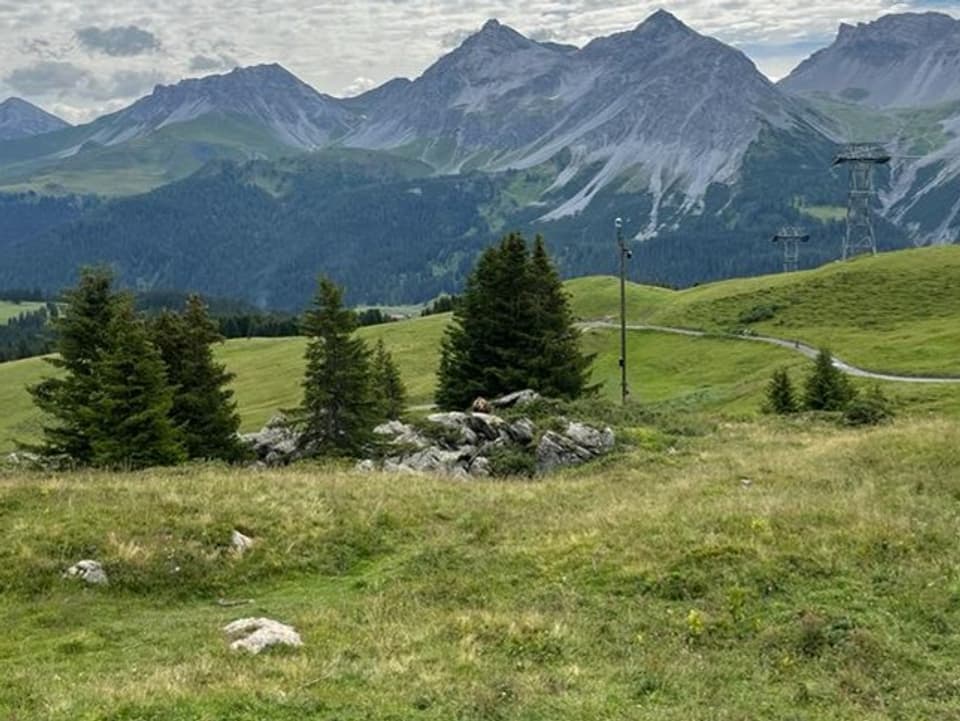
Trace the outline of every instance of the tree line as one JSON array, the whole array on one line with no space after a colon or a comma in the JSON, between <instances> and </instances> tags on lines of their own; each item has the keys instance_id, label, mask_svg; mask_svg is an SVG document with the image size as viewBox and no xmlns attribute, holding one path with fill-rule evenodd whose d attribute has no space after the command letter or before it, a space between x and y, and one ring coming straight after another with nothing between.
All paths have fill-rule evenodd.
<instances>
[{"instance_id":1,"label":"tree line","mask_svg":"<svg viewBox=\"0 0 960 721\"><path fill-rule=\"evenodd\" d=\"M179 463L189 458L240 460L245 452L237 434L240 422L232 392L226 386L234 377L213 359L212 344L222 340L200 297L191 296L180 313L167 311L151 318L135 311L132 295L114 289L112 273L104 269L84 269L77 286L64 293L65 311L53 320L57 354L46 361L61 372L28 389L46 419L41 443L32 449L45 455L65 457L77 465L136 468Z\"/></svg>"},{"instance_id":2,"label":"tree line","mask_svg":"<svg viewBox=\"0 0 960 721\"><path fill-rule=\"evenodd\" d=\"M0 325L0 363L50 353L54 346L54 336L49 321L59 315L59 307L54 303L48 302L45 306L32 311L26 311Z\"/></svg>"},{"instance_id":3,"label":"tree line","mask_svg":"<svg viewBox=\"0 0 960 721\"><path fill-rule=\"evenodd\" d=\"M115 289L111 272L103 269L84 269L77 286L64 293L65 311L52 319L57 355L45 360L61 372L28 389L35 403L45 416L40 444L23 446L47 457L66 458L74 465L113 468L135 468L177 464L190 459L243 461L249 454L238 433L240 419L230 383L235 377L214 359L212 346L225 340L200 296L189 296L180 312L166 310L152 314L136 311L133 295ZM292 423L303 428L304 449L317 454L334 454L358 450L369 438L376 423L399 416L405 404L405 391L396 366L382 343L372 351L351 335L357 326L357 314L342 306L342 292L327 279L321 279L314 308L304 314L302 331L309 336L303 405L289 413Z\"/></svg>"},{"instance_id":4,"label":"tree line","mask_svg":"<svg viewBox=\"0 0 960 721\"><path fill-rule=\"evenodd\" d=\"M29 389L35 403L45 414L42 441L31 449L45 455L65 457L77 465L135 468L179 463L189 459L245 460L247 452L237 432L241 422L229 384L234 376L214 359L212 347L224 338L199 296L190 296L181 312L166 310L152 316L135 310L132 295L115 290L111 273L101 269L85 269L77 286L64 294L65 311L53 320L57 355L47 361L61 372ZM460 299L453 305L453 318L444 335L436 394L439 407L464 409L477 398L530 388L550 397L575 398L594 389L589 383L591 357L583 354L567 296L540 236L530 249L521 235L512 232L482 254ZM300 331L308 337L301 404L286 412L287 423L296 430L303 456L358 456L370 449L378 423L404 415L407 397L399 369L382 341L372 348L356 335L359 315L345 306L343 288L321 275L311 306L300 319Z\"/></svg>"}]
</instances>

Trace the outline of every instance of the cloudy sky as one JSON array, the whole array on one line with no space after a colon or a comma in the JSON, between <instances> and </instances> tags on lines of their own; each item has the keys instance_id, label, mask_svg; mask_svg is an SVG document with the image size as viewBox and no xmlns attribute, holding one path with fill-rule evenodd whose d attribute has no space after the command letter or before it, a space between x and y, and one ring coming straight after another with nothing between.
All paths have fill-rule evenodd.
<instances>
[{"instance_id":1,"label":"cloudy sky","mask_svg":"<svg viewBox=\"0 0 960 721\"><path fill-rule=\"evenodd\" d=\"M768 76L778 79L812 51L831 42L839 23L869 20L889 12L936 9L960 16L960 0L804 0L675 0L667 4L637 0L543 0L480 2L467 0L115 0L0 0L0 100L13 94L35 102L75 123L127 105L159 84L228 70L235 66L277 61L321 91L340 96L354 94L399 75L414 77L492 16L532 37L582 45L591 38L631 28L662 6L702 33L712 35L745 51Z\"/></svg>"}]
</instances>

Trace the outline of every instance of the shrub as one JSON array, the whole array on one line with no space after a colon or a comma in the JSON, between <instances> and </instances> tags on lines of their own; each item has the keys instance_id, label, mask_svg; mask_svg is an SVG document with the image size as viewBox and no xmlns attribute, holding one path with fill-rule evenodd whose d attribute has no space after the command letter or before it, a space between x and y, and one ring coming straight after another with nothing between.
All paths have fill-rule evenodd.
<instances>
[{"instance_id":1,"label":"shrub","mask_svg":"<svg viewBox=\"0 0 960 721\"><path fill-rule=\"evenodd\" d=\"M776 305L757 305L740 313L738 319L738 323L746 325L772 319L776 314L780 307Z\"/></svg>"},{"instance_id":2,"label":"shrub","mask_svg":"<svg viewBox=\"0 0 960 721\"><path fill-rule=\"evenodd\" d=\"M894 414L889 400L883 393L879 386L875 384L865 396L857 398L850 402L845 410L843 418L845 424L851 426L865 426L881 424L891 419Z\"/></svg>"},{"instance_id":3,"label":"shrub","mask_svg":"<svg viewBox=\"0 0 960 721\"><path fill-rule=\"evenodd\" d=\"M531 449L521 449L513 447L504 446L493 449L487 456L490 463L490 473L495 477L533 477L536 472L536 459Z\"/></svg>"}]
</instances>

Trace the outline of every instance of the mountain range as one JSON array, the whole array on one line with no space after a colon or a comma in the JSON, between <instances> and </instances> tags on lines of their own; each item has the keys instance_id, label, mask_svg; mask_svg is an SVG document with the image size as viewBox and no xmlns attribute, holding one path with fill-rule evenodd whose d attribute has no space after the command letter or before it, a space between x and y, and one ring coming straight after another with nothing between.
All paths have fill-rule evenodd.
<instances>
[{"instance_id":1,"label":"mountain range","mask_svg":"<svg viewBox=\"0 0 960 721\"><path fill-rule=\"evenodd\" d=\"M0 285L58 287L69 280L77 262L114 262L126 282L148 287L186 287L287 307L303 305L315 272L324 270L349 283L354 301L421 301L438 292L456 290L477 251L507 228L544 233L566 274L612 270L609 233L613 216L625 216L644 279L679 284L776 269L778 256L765 240L780 223L805 223L817 242L804 259L808 265L837 256L847 178L829 166L840 143L863 139L886 141L896 157L881 175L880 236L883 247L953 241L960 230L960 141L960 22L938 13L894 15L854 27L843 25L834 44L815 54L777 85L767 80L745 55L659 11L631 31L593 40L582 48L535 41L493 19L414 80L397 79L355 98L339 99L318 93L278 65L239 68L229 73L160 87L134 105L88 124L0 142L0 191L8 191L7 208L18 204L23 230L1 240ZM77 211L64 223L28 223L38 196L56 198ZM231 270L195 268L205 258L230 258ZM245 211L227 218L242 197ZM394 252L371 263L371 253Z\"/></svg>"}]
</instances>

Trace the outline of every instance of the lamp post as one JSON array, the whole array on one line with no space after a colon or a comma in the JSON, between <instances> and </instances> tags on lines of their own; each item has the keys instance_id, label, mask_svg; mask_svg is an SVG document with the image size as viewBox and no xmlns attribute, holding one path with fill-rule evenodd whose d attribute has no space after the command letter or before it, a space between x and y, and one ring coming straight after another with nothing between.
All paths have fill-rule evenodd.
<instances>
[{"instance_id":1,"label":"lamp post","mask_svg":"<svg viewBox=\"0 0 960 721\"><path fill-rule=\"evenodd\" d=\"M621 371L621 394L622 404L626 404L629 393L627 382L626 353L626 291L625 287L626 261L632 257L632 252L627 248L623 236L623 220L618 216L614 222L619 252L620 298L620 356L619 363Z\"/></svg>"}]
</instances>

